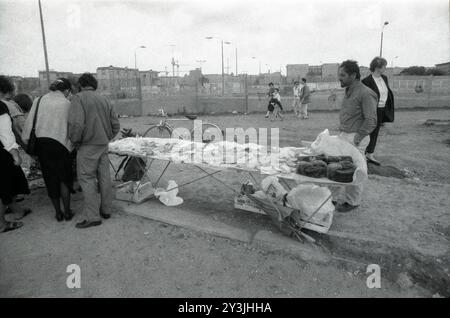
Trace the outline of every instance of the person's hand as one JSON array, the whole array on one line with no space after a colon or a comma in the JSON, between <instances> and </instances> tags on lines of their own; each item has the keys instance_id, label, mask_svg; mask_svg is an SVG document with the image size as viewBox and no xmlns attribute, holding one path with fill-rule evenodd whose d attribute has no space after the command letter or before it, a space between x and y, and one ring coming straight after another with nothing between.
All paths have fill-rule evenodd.
<instances>
[{"instance_id":1,"label":"person's hand","mask_svg":"<svg viewBox=\"0 0 450 318\"><path fill-rule=\"evenodd\" d=\"M16 166L20 166L22 162L20 155L17 149L13 149L9 151L12 156L14 161L14 163Z\"/></svg>"}]
</instances>

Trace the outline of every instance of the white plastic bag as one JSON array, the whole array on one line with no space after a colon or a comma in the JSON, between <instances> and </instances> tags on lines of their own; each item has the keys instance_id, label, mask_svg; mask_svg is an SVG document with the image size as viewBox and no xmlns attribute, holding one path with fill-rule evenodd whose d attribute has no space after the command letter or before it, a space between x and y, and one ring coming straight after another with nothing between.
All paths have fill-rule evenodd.
<instances>
[{"instance_id":1,"label":"white plastic bag","mask_svg":"<svg viewBox=\"0 0 450 318\"><path fill-rule=\"evenodd\" d=\"M178 192L178 186L176 182L172 180L169 180L167 190L166 192L164 189L159 188L155 190L155 196L158 197L161 202L167 206L174 206L179 205L183 203L183 199L182 198L177 196ZM170 190L173 189L175 190Z\"/></svg>"},{"instance_id":2,"label":"white plastic bag","mask_svg":"<svg viewBox=\"0 0 450 318\"><path fill-rule=\"evenodd\" d=\"M290 206L295 209L299 210L307 216L305 217L309 217L327 200L326 202L314 216L314 218L319 219L323 218L330 213L334 211L334 206L331 200L331 192L328 188L310 184L300 184L294 188L288 193L287 197L287 201Z\"/></svg>"},{"instance_id":3,"label":"white plastic bag","mask_svg":"<svg viewBox=\"0 0 450 318\"><path fill-rule=\"evenodd\" d=\"M270 197L280 201L283 199L284 195L288 193L285 189L279 182L277 177L273 176L268 176L262 180L261 185L263 192L270 196Z\"/></svg>"},{"instance_id":4,"label":"white plastic bag","mask_svg":"<svg viewBox=\"0 0 450 318\"><path fill-rule=\"evenodd\" d=\"M328 129L326 129L318 135L315 141L310 145L314 155L318 155L323 154L331 156L351 156L356 167L355 173L353 177L353 183L361 183L367 180L367 164L365 159L361 152L353 145L346 140L341 138L336 135L330 135Z\"/></svg>"}]
</instances>

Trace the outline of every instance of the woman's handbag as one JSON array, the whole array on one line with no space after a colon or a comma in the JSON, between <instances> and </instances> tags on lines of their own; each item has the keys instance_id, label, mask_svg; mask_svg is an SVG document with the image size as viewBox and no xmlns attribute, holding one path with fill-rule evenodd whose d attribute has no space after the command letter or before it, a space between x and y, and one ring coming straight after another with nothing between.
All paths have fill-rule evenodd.
<instances>
[{"instance_id":1,"label":"woman's handbag","mask_svg":"<svg viewBox=\"0 0 450 318\"><path fill-rule=\"evenodd\" d=\"M26 152L31 156L35 156L36 154L36 141L37 137L36 136L35 129L37 118L39 107L39 105L42 97L43 96L39 97L36 107L36 110L34 115L32 128L30 133L30 137L27 145Z\"/></svg>"}]
</instances>

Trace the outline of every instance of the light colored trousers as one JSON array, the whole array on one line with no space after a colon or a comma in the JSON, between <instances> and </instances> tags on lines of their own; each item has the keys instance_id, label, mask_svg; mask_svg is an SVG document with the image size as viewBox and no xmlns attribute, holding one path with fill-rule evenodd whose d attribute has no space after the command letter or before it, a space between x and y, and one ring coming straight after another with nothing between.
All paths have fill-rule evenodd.
<instances>
[{"instance_id":1,"label":"light colored trousers","mask_svg":"<svg viewBox=\"0 0 450 318\"><path fill-rule=\"evenodd\" d=\"M303 117L307 117L308 115L308 106L309 104L307 103L305 104L301 104L301 114Z\"/></svg>"},{"instance_id":2,"label":"light colored trousers","mask_svg":"<svg viewBox=\"0 0 450 318\"><path fill-rule=\"evenodd\" d=\"M350 185L342 187L330 188L331 192L332 190L333 199L339 203L343 203L346 202L352 205L356 206L360 205L362 197L363 190L364 184L357 185ZM339 137L346 140L352 144L365 156L365 150L368 145L370 141L370 136L364 137L358 146L354 145L354 138L357 133L350 133L340 132Z\"/></svg>"},{"instance_id":3,"label":"light colored trousers","mask_svg":"<svg viewBox=\"0 0 450 318\"><path fill-rule=\"evenodd\" d=\"M292 107L296 116L300 116L301 111L300 108L300 98L297 98L295 96L293 102Z\"/></svg>"},{"instance_id":4,"label":"light colored trousers","mask_svg":"<svg viewBox=\"0 0 450 318\"><path fill-rule=\"evenodd\" d=\"M112 183L110 174L108 152L108 145L82 145L77 152L77 169L78 181L83 191L84 199L83 220L92 221L100 220L100 210L104 213L110 213L113 196L112 187Z\"/></svg>"}]
</instances>

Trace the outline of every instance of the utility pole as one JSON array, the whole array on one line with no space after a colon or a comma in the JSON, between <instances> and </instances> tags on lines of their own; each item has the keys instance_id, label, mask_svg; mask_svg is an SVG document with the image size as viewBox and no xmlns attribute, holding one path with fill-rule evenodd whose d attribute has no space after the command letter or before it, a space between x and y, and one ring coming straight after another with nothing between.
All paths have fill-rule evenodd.
<instances>
[{"instance_id":1,"label":"utility pole","mask_svg":"<svg viewBox=\"0 0 450 318\"><path fill-rule=\"evenodd\" d=\"M49 87L50 85L50 80L49 67L47 51L45 33L44 24L42 11L41 2L42 1L38 0L39 9L40 15L41 28L43 43L44 53L46 70L46 74L48 85Z\"/></svg>"},{"instance_id":2,"label":"utility pole","mask_svg":"<svg viewBox=\"0 0 450 318\"><path fill-rule=\"evenodd\" d=\"M382 57L383 39L383 35L384 27L390 23L387 21L385 21L382 27L381 37L380 52L380 57Z\"/></svg>"},{"instance_id":3,"label":"utility pole","mask_svg":"<svg viewBox=\"0 0 450 318\"><path fill-rule=\"evenodd\" d=\"M224 61L223 40L221 40L221 48L222 64L222 96L224 96L225 81L224 80Z\"/></svg>"},{"instance_id":4,"label":"utility pole","mask_svg":"<svg viewBox=\"0 0 450 318\"><path fill-rule=\"evenodd\" d=\"M235 50L236 54L236 76L238 76L238 50L236 46L236 52Z\"/></svg>"}]
</instances>

